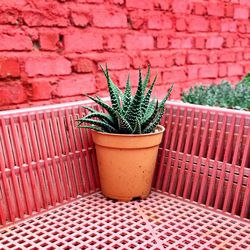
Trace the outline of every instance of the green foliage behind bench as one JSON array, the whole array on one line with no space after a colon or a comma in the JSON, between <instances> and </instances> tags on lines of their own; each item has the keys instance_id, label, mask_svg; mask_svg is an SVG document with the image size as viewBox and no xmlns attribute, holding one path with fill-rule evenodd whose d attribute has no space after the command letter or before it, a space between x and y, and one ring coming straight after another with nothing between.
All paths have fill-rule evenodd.
<instances>
[{"instance_id":1,"label":"green foliage behind bench","mask_svg":"<svg viewBox=\"0 0 250 250\"><path fill-rule=\"evenodd\" d=\"M212 84L208 86L199 85L192 87L186 92L182 92L182 101L194 104L223 107L225 108L245 110L250 110L250 72L234 87L227 81L222 81L219 85Z\"/></svg>"}]
</instances>

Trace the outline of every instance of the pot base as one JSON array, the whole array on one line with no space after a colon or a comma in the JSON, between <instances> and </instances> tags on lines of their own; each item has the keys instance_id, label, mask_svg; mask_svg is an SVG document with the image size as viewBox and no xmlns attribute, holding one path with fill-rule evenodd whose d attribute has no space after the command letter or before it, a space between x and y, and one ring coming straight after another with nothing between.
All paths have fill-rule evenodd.
<instances>
[{"instance_id":1,"label":"pot base","mask_svg":"<svg viewBox=\"0 0 250 250\"><path fill-rule=\"evenodd\" d=\"M134 196L130 197L115 196L102 193L104 197L107 197L105 198L110 199L115 201L128 202L138 200L145 200L149 195L150 194L146 195L133 197Z\"/></svg>"}]
</instances>

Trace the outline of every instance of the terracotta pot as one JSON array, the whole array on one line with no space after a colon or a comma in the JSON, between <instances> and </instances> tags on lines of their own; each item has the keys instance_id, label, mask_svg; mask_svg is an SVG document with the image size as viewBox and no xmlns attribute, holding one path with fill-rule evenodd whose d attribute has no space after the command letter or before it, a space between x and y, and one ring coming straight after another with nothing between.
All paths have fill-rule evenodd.
<instances>
[{"instance_id":1,"label":"terracotta pot","mask_svg":"<svg viewBox=\"0 0 250 250\"><path fill-rule=\"evenodd\" d=\"M95 144L100 178L101 188L103 195L110 198L123 201L128 201L139 197L143 199L149 195L151 187L154 170L159 146L164 131L164 127L159 125L154 133L136 135L104 133L100 132L92 131L93 140Z\"/></svg>"}]
</instances>

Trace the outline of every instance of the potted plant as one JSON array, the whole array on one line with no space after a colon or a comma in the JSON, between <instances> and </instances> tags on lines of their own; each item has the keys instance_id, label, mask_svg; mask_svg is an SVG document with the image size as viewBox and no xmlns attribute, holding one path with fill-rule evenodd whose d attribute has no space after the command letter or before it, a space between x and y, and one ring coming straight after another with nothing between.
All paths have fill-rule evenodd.
<instances>
[{"instance_id":1,"label":"potted plant","mask_svg":"<svg viewBox=\"0 0 250 250\"><path fill-rule=\"evenodd\" d=\"M82 118L78 119L78 128L84 128L91 129L96 151L102 193L105 197L123 201L129 201L135 198L145 198L149 195L159 146L164 131L164 127L159 125L165 110L164 105L172 90L173 84L161 102L155 99L151 100L151 94L156 81L156 76L147 90L150 76L150 67L148 67L147 74L143 81L141 71L139 68L139 78L138 85L135 95L131 93L130 77L128 76L124 93L111 80L107 66L106 69L101 68L106 78L110 96L111 106L98 97L87 96L101 107L106 112L100 112L90 107L84 106L90 113Z\"/></svg>"}]
</instances>

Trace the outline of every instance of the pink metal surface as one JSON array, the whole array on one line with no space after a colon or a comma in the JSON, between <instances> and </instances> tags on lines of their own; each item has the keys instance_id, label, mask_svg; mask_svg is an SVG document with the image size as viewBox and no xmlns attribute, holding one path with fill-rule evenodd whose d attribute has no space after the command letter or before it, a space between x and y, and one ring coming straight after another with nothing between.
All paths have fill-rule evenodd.
<instances>
[{"instance_id":1,"label":"pink metal surface","mask_svg":"<svg viewBox=\"0 0 250 250\"><path fill-rule=\"evenodd\" d=\"M83 110L79 108L79 104L85 104L82 102L69 105L56 105L43 109L45 107L22 110L18 111L0 112L0 220L0 224L5 225L9 223L41 211L51 208L75 198L79 195L85 195L98 190L99 186L95 156L93 149L93 144L88 131L77 129L75 125L75 119L82 115Z\"/></svg>"},{"instance_id":2,"label":"pink metal surface","mask_svg":"<svg viewBox=\"0 0 250 250\"><path fill-rule=\"evenodd\" d=\"M239 111L205 107L180 103L169 103L167 105L167 112L165 121L163 121L166 131L159 154L158 162L153 185L154 189L176 195L195 202L217 209L222 210L223 212L249 219L250 217L250 112Z\"/></svg>"},{"instance_id":3,"label":"pink metal surface","mask_svg":"<svg viewBox=\"0 0 250 250\"><path fill-rule=\"evenodd\" d=\"M0 249L53 249L245 249L249 248L250 227L250 113L246 112L203 107L193 105L170 102L167 103L167 113L161 122L167 129L159 151L159 155L152 188L165 194L153 192L148 200L139 202L123 203L108 201L96 193L100 187L93 143L89 130L76 129L74 120L82 114L81 105L93 105L93 103L76 102L21 110L0 112L0 227L4 227L0 234Z\"/></svg>"},{"instance_id":4,"label":"pink metal surface","mask_svg":"<svg viewBox=\"0 0 250 250\"><path fill-rule=\"evenodd\" d=\"M186 249L186 250L199 249L205 250L212 249L232 249L237 250L244 249L248 249L250 242L250 224L229 217L197 206L176 198L167 196L153 191L147 200L124 203L108 200L98 193L78 199L68 204L10 227L0 230L0 249L5 250L9 249L14 250L21 249L45 249L49 250L56 249L101 249L105 250L118 249L135 249L139 250L148 249L160 250L165 249L173 250Z\"/></svg>"}]
</instances>

